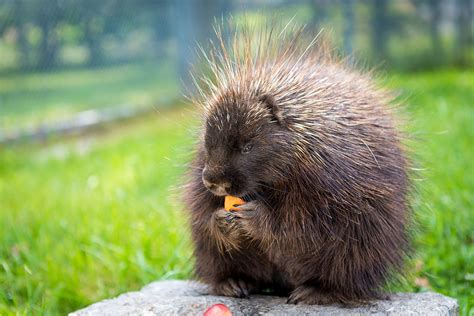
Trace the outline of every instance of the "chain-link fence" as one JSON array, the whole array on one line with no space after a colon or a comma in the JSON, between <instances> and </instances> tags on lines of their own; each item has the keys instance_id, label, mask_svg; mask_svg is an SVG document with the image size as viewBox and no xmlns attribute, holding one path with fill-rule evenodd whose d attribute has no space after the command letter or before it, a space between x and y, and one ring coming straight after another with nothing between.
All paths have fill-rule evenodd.
<instances>
[{"instance_id":1,"label":"chain-link fence","mask_svg":"<svg viewBox=\"0 0 474 316\"><path fill-rule=\"evenodd\" d=\"M232 16L258 22L269 16L287 19L293 18L315 32L324 27L340 50L354 55L365 64L404 70L410 70L450 66L470 67L473 63L472 20L473 0L360 0L335 1L321 0L280 1L212 0L197 1L145 0L80 0L0 0L0 128L3 134L29 126L30 130L39 124L68 117L80 111L121 106L142 107L159 106L180 97L183 88L191 85L188 74L189 66L195 61L194 44L204 42L212 35L212 26L215 20Z\"/></svg>"}]
</instances>

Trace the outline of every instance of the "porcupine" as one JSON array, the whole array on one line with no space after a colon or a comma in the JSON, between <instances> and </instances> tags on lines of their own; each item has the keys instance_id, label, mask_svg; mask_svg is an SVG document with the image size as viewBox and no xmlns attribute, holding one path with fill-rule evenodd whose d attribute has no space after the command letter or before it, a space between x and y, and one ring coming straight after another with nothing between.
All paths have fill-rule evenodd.
<instances>
[{"instance_id":1,"label":"porcupine","mask_svg":"<svg viewBox=\"0 0 474 316\"><path fill-rule=\"evenodd\" d=\"M203 54L211 69L211 75L204 76L198 85L200 94L195 100L203 109L203 122L195 157L189 169L189 180L185 187L185 203L190 213L196 263L195 271L198 278L209 285L214 294L247 298L252 293L271 293L289 296L288 303L323 304L339 303L358 304L382 297L382 288L393 272L401 270L408 245L407 229L410 216L408 198L409 189L408 164L400 124L390 93L376 84L371 72L360 71L339 57L317 36L309 41L303 28L288 24L284 27L235 30L231 45L226 44L221 31L217 31L218 42L209 53ZM225 194L241 197L247 202L236 211L229 212L223 209Z\"/></svg>"}]
</instances>

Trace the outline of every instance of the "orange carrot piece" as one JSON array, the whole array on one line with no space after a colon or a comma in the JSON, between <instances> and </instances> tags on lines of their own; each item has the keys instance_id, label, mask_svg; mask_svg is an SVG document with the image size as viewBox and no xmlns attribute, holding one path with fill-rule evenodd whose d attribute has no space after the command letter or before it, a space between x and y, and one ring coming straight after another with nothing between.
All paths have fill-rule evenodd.
<instances>
[{"instance_id":1,"label":"orange carrot piece","mask_svg":"<svg viewBox=\"0 0 474 316\"><path fill-rule=\"evenodd\" d=\"M237 197L231 196L229 195L225 197L224 206L225 210L229 211L234 210L232 211L236 211L239 209L235 206L238 206L246 203L245 202L245 201Z\"/></svg>"}]
</instances>

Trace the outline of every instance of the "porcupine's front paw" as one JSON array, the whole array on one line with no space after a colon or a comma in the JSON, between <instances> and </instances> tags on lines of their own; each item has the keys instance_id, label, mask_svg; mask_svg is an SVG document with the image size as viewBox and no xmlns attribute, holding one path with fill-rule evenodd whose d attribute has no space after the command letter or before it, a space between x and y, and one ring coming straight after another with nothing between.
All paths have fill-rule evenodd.
<instances>
[{"instance_id":1,"label":"porcupine's front paw","mask_svg":"<svg viewBox=\"0 0 474 316\"><path fill-rule=\"evenodd\" d=\"M214 217L215 222L220 231L231 240L238 239L240 232L240 228L235 218L235 213L237 212L232 211L228 211L223 208L216 210Z\"/></svg>"},{"instance_id":2,"label":"porcupine's front paw","mask_svg":"<svg viewBox=\"0 0 474 316\"><path fill-rule=\"evenodd\" d=\"M239 206L238 207L238 211L232 212L233 219L238 227L243 232L249 235L253 235L254 233L258 233L258 218L261 214L262 210L262 205L257 201L251 201Z\"/></svg>"}]
</instances>

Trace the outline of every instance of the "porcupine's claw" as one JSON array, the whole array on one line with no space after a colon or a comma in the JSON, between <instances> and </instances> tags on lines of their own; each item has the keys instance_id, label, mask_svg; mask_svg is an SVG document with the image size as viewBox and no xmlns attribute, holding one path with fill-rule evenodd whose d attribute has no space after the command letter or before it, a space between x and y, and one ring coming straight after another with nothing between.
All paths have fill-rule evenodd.
<instances>
[{"instance_id":1,"label":"porcupine's claw","mask_svg":"<svg viewBox=\"0 0 474 316\"><path fill-rule=\"evenodd\" d=\"M236 217L236 212L234 211L228 211L225 218L227 223L231 223L234 222L234 221Z\"/></svg>"},{"instance_id":2,"label":"porcupine's claw","mask_svg":"<svg viewBox=\"0 0 474 316\"><path fill-rule=\"evenodd\" d=\"M238 212L243 211L243 212L254 211L258 208L258 202L254 201L249 201L251 202L247 202L244 204L237 206L236 209L238 209Z\"/></svg>"}]
</instances>

